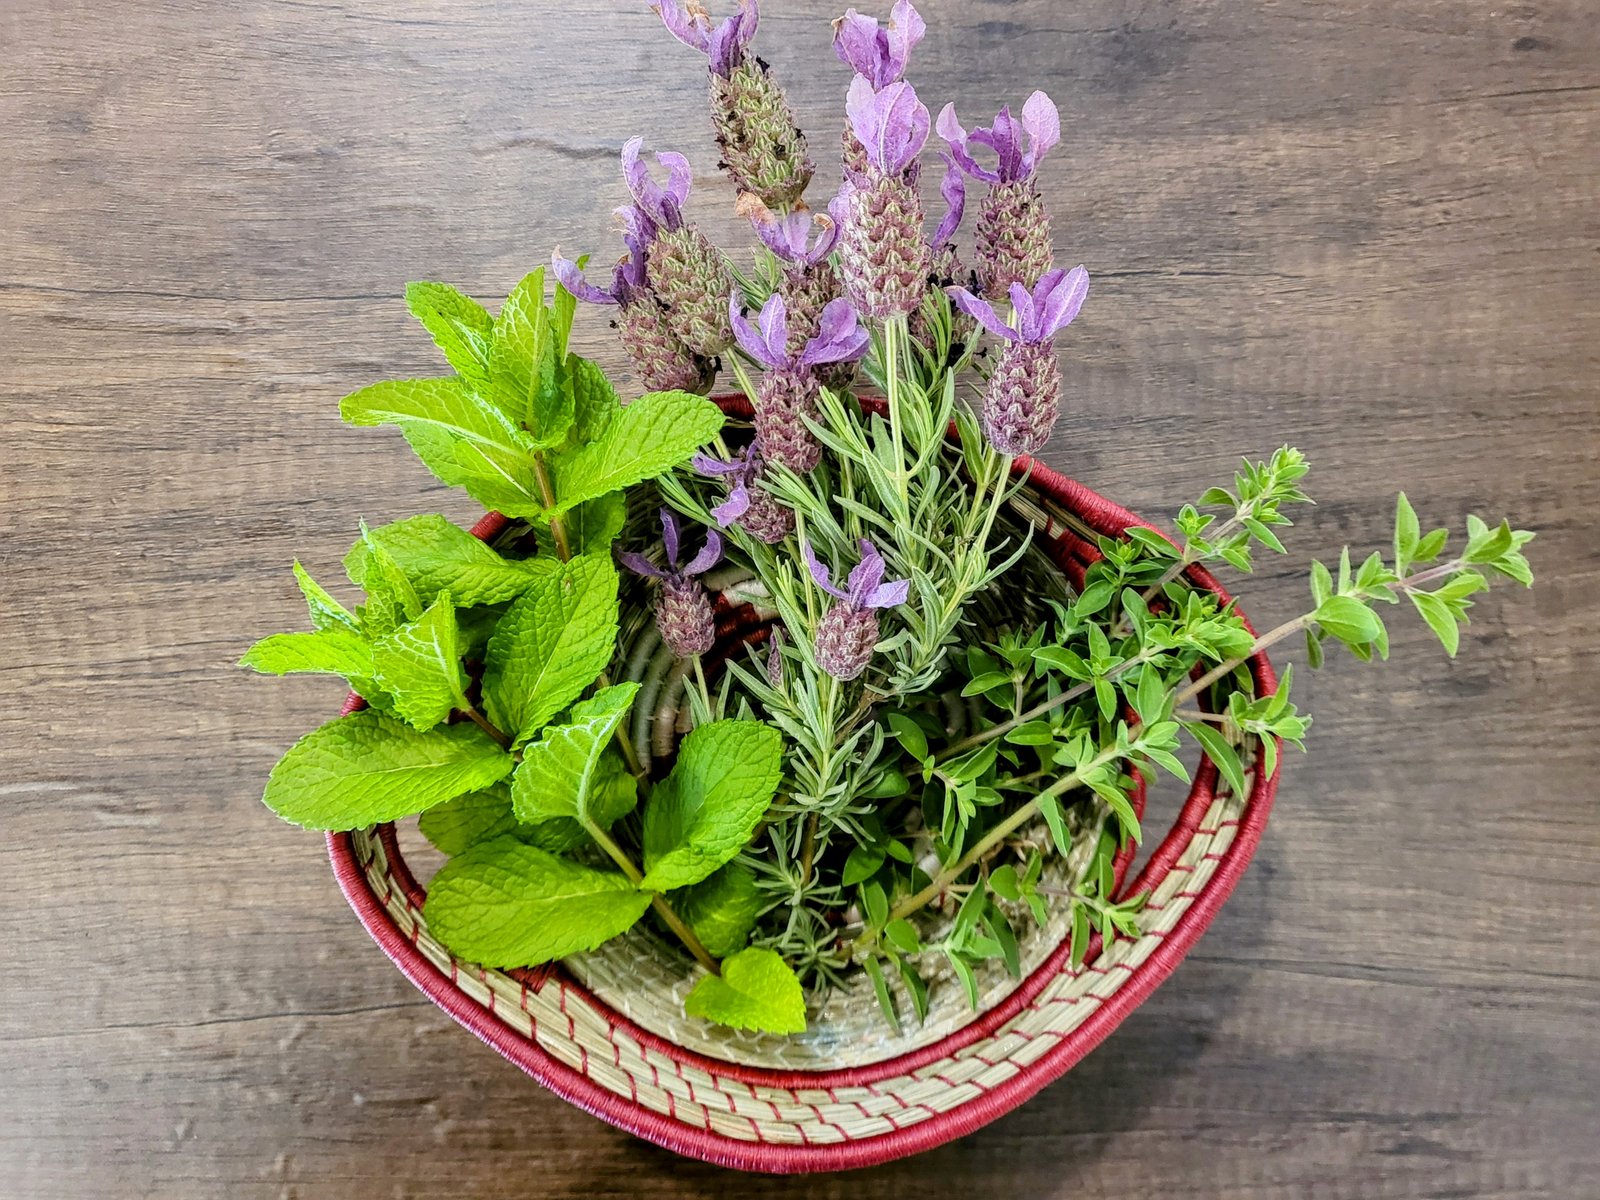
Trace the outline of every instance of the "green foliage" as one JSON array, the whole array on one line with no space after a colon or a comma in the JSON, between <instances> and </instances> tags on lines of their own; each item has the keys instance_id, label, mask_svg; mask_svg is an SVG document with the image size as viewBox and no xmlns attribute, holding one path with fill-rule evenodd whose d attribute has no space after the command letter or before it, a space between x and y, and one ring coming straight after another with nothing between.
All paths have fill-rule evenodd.
<instances>
[{"instance_id":1,"label":"green foliage","mask_svg":"<svg viewBox=\"0 0 1600 1200\"><path fill-rule=\"evenodd\" d=\"M454 798L427 810L419 818L419 830L438 850L447 855L459 855L472 845L498 837L510 836L553 853L563 853L588 843L588 835L575 820L553 820L534 825L521 825L513 811L510 787L503 781L489 788Z\"/></svg>"},{"instance_id":2,"label":"green foliage","mask_svg":"<svg viewBox=\"0 0 1600 1200\"><path fill-rule=\"evenodd\" d=\"M430 883L423 913L431 931L460 956L494 967L532 966L594 948L630 928L650 906L649 896L634 889L624 875L580 865L508 836L475 844L448 861Z\"/></svg>"},{"instance_id":3,"label":"green foliage","mask_svg":"<svg viewBox=\"0 0 1600 1200\"><path fill-rule=\"evenodd\" d=\"M746 945L763 905L763 898L753 872L741 863L734 862L726 865L701 882L674 894L673 903L710 954L718 958L725 958L736 953Z\"/></svg>"},{"instance_id":4,"label":"green foliage","mask_svg":"<svg viewBox=\"0 0 1600 1200\"><path fill-rule=\"evenodd\" d=\"M749 720L723 720L696 728L684 739L671 774L655 788L645 812L643 839L646 871L642 886L660 892L699 883L741 850L768 809L782 774L782 738L773 727Z\"/></svg>"},{"instance_id":5,"label":"green foliage","mask_svg":"<svg viewBox=\"0 0 1600 1200\"><path fill-rule=\"evenodd\" d=\"M423 615L375 641L371 649L372 667L379 685L392 696L393 712L419 730L429 730L445 719L455 708L465 708L466 674L461 665L455 611L449 592L441 592Z\"/></svg>"},{"instance_id":6,"label":"green foliage","mask_svg":"<svg viewBox=\"0 0 1600 1200\"><path fill-rule=\"evenodd\" d=\"M483 676L483 701L489 718L520 743L535 735L548 721L569 704L606 668L614 650L617 632L617 576L608 557L580 556L540 576L508 610L488 643Z\"/></svg>"},{"instance_id":7,"label":"green foliage","mask_svg":"<svg viewBox=\"0 0 1600 1200\"><path fill-rule=\"evenodd\" d=\"M566 723L544 729L538 741L528 745L514 777L512 795L517 820L531 824L565 817L603 830L632 810L637 799L633 782L616 758L606 753L640 686L630 682L601 689L592 697L574 705Z\"/></svg>"},{"instance_id":8,"label":"green foliage","mask_svg":"<svg viewBox=\"0 0 1600 1200\"><path fill-rule=\"evenodd\" d=\"M806 1026L804 995L798 978L782 957L769 949L750 947L723 961L721 976L709 975L700 980L685 999L685 1010L688 1015L702 1017L730 1027L785 1034L802 1032Z\"/></svg>"},{"instance_id":9,"label":"green foliage","mask_svg":"<svg viewBox=\"0 0 1600 1200\"><path fill-rule=\"evenodd\" d=\"M459 795L490 786L510 773L516 763L490 737L472 725L450 725L422 733L385 714L366 709L334 720L301 738L272 770L263 799L269 808L286 820L313 830L352 830L413 815Z\"/></svg>"},{"instance_id":10,"label":"green foliage","mask_svg":"<svg viewBox=\"0 0 1600 1200\"><path fill-rule=\"evenodd\" d=\"M425 514L369 530L370 541L384 549L424 603L431 603L440 592L448 592L460 607L494 604L514 599L539 579L547 577L558 568L552 557L518 561L504 556L439 514ZM361 542L347 556L345 567L353 584L366 586L367 545Z\"/></svg>"}]
</instances>

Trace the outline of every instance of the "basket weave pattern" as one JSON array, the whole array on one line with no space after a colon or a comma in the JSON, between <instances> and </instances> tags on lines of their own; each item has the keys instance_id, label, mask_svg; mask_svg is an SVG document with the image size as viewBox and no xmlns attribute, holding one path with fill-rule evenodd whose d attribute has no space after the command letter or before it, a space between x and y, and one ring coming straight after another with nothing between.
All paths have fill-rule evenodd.
<instances>
[{"instance_id":1,"label":"basket weave pattern","mask_svg":"<svg viewBox=\"0 0 1600 1200\"><path fill-rule=\"evenodd\" d=\"M605 1120L686 1155L745 1169L790 1173L863 1166L922 1150L964 1134L1010 1110L1075 1064L1170 974L1230 893L1258 843L1277 785L1254 763L1245 795L1231 795L1210 762L1204 760L1173 828L1121 894L1151 891L1142 936L1103 947L1095 940L1082 966L1073 970L1066 945L1058 946L1003 1002L930 1046L869 1065L818 1071L780 1070L722 1061L671 1044L600 1001L563 968L502 972L457 960L429 934L421 917L422 891L405 867L390 827L329 836L330 855L342 888L374 939L421 990L485 1042L562 1096ZM1015 505L1062 568L1076 575L1095 557L1092 534L1118 535L1143 521L1087 489L1036 464L1018 463L1032 469L1031 487ZM1276 687L1271 666L1259 655L1251 667L1263 694ZM492 538L503 519L490 515L473 532ZM1204 571L1190 571L1196 585L1222 591Z\"/></svg>"}]
</instances>

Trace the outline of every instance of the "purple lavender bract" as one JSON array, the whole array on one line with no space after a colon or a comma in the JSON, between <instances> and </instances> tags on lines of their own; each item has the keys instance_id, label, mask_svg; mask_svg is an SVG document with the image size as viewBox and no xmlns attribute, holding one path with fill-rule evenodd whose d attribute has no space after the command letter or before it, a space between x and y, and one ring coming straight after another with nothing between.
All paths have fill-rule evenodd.
<instances>
[{"instance_id":1,"label":"purple lavender bract","mask_svg":"<svg viewBox=\"0 0 1600 1200\"><path fill-rule=\"evenodd\" d=\"M662 588L657 604L657 626L664 643L678 656L685 658L705 653L715 642L715 619L709 596L696 578L716 565L722 555L722 539L715 530L708 531L706 541L697 555L686 564L680 562L680 532L676 516L664 507L660 511L667 568L658 567L643 555L631 552L618 553L619 561L638 575L661 580Z\"/></svg>"},{"instance_id":2,"label":"purple lavender bract","mask_svg":"<svg viewBox=\"0 0 1600 1200\"><path fill-rule=\"evenodd\" d=\"M780 542L794 527L793 513L758 484L764 468L759 448L750 446L734 453L731 459L723 461L698 453L692 459L693 468L702 475L723 478L730 488L727 499L712 510L712 515L723 529L736 524L758 540L770 544Z\"/></svg>"},{"instance_id":3,"label":"purple lavender bract","mask_svg":"<svg viewBox=\"0 0 1600 1200\"><path fill-rule=\"evenodd\" d=\"M909 594L909 580L884 583L885 562L871 541L864 538L859 543L862 561L849 573L846 589L833 585L828 568L819 561L809 543L802 543L802 558L817 585L837 600L818 623L814 650L818 668L840 680L854 680L865 671L880 635L878 610L904 604Z\"/></svg>"},{"instance_id":4,"label":"purple lavender bract","mask_svg":"<svg viewBox=\"0 0 1600 1200\"><path fill-rule=\"evenodd\" d=\"M1035 454L1047 441L1059 413L1061 381L1052 338L1076 317L1088 293L1089 277L1082 265L1070 271L1052 270L1042 277L1031 292L1016 282L1008 290L1018 327L1009 327L992 305L961 286L948 289L957 307L1005 343L984 394L979 417L985 434L996 450L1008 455Z\"/></svg>"},{"instance_id":5,"label":"purple lavender bract","mask_svg":"<svg viewBox=\"0 0 1600 1200\"><path fill-rule=\"evenodd\" d=\"M967 132L957 119L953 103L942 109L936 127L963 171L990 186L980 213L976 235L978 273L985 297L1002 300L1011 284L1019 282L1030 288L1053 263L1048 215L1034 178L1039 162L1060 139L1060 114L1046 94L1037 90L1025 101L1020 122L1004 107L991 125ZM993 169L980 165L972 155L974 145L994 151L997 161Z\"/></svg>"},{"instance_id":6,"label":"purple lavender bract","mask_svg":"<svg viewBox=\"0 0 1600 1200\"><path fill-rule=\"evenodd\" d=\"M839 59L848 65L874 89L881 89L903 79L911 51L923 38L927 27L909 0L898 0L893 9L887 27L881 27L876 18L863 16L852 8L834 23L834 49ZM866 150L847 116L843 130L841 148L846 178L860 178L867 170Z\"/></svg>"}]
</instances>

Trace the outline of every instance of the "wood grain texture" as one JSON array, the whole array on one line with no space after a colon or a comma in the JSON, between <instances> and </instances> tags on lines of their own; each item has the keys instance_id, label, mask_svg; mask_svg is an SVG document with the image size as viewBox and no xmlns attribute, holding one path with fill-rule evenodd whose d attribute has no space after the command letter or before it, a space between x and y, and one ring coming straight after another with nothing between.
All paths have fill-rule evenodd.
<instances>
[{"instance_id":1,"label":"wood grain texture","mask_svg":"<svg viewBox=\"0 0 1600 1200\"><path fill-rule=\"evenodd\" d=\"M1300 556L1386 539L1392 488L1403 484L1426 516L1508 512L1536 530L1537 591L1485 599L1460 662L1446 663L1416 624L1400 624L1387 670L1342 663L1301 685L1317 720L1311 759L1293 760L1258 864L1190 962L1091 1059L1020 1111L954 1146L855 1176L763 1183L671 1158L550 1097L423 1001L369 942L341 901L316 839L273 821L255 801L274 757L339 702L329 684L261 681L231 667L251 638L301 622L289 558L331 573L356 524L434 509L468 519L470 503L432 484L389 433L340 428L336 399L370 379L436 369L398 299L404 280L436 276L493 299L554 247L611 254L616 151L631 132L688 151L700 175L696 216L727 245L735 234L705 127L702 71L638 3L127 0L0 1L0 404L0 673L0 1197L120 1197L798 1196L1593 1197L1600 1194L1600 752L1593 733L1600 558L1591 506L1600 454L1600 26L1591 0L1479 5L1430 0L932 1L913 76L927 98L978 117L1040 85L1062 102L1066 140L1044 169L1062 258L1089 264L1095 289L1068 345L1069 412L1049 453L1054 464L1151 516L1170 511L1249 453L1292 440L1311 455L1319 506L1296 531ZM829 161L845 75L827 48L828 4L769 0L761 42ZM1269 622L1299 611L1302 556L1249 589L1251 610ZM580 338L609 365L622 363L592 310Z\"/></svg>"}]
</instances>

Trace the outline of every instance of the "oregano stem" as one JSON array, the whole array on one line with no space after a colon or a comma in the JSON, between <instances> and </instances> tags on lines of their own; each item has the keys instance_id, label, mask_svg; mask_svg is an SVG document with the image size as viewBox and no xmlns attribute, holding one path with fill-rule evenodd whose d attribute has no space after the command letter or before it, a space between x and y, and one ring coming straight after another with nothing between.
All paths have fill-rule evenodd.
<instances>
[{"instance_id":1,"label":"oregano stem","mask_svg":"<svg viewBox=\"0 0 1600 1200\"><path fill-rule=\"evenodd\" d=\"M672 908L661 893L651 892L651 906L690 952L699 964L715 975L720 975L720 966L693 931ZM629 856L609 835L606 831L586 818L580 817L580 822L588 834L619 868L632 885L638 887L643 879L643 874Z\"/></svg>"}]
</instances>

